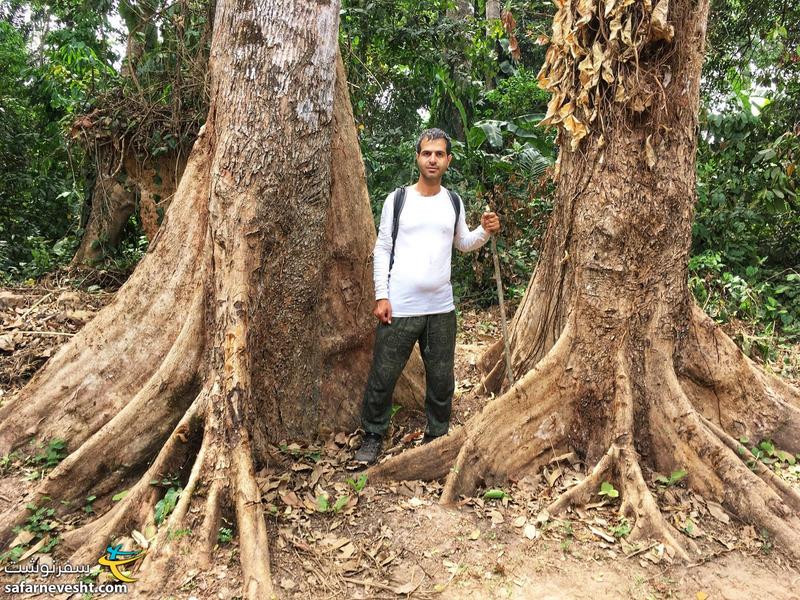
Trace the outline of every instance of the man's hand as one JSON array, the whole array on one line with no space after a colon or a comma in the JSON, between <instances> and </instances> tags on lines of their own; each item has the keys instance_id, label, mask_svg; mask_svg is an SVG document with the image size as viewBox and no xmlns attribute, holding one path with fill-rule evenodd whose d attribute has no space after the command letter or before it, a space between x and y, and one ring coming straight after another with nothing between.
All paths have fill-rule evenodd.
<instances>
[{"instance_id":1,"label":"man's hand","mask_svg":"<svg viewBox=\"0 0 800 600\"><path fill-rule=\"evenodd\" d=\"M390 301L387 299L381 299L376 301L375 307L373 313L380 322L384 324L391 324L391 317L392 311Z\"/></svg>"},{"instance_id":2,"label":"man's hand","mask_svg":"<svg viewBox=\"0 0 800 600\"><path fill-rule=\"evenodd\" d=\"M484 230L492 234L497 233L500 229L500 222L499 218L496 213L492 212L484 212L481 216L481 224Z\"/></svg>"}]
</instances>

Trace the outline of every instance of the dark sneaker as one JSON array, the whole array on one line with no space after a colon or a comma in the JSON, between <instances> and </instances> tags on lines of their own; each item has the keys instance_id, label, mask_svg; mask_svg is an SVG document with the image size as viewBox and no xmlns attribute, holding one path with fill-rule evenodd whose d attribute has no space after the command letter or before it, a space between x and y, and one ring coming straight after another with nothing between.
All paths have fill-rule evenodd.
<instances>
[{"instance_id":1,"label":"dark sneaker","mask_svg":"<svg viewBox=\"0 0 800 600\"><path fill-rule=\"evenodd\" d=\"M427 433L425 433L422 439L421 444L424 445L429 443L437 439L442 436L432 436Z\"/></svg>"},{"instance_id":2,"label":"dark sneaker","mask_svg":"<svg viewBox=\"0 0 800 600\"><path fill-rule=\"evenodd\" d=\"M361 446L354 456L354 461L369 464L375 463L381 450L383 438L377 434L368 432L363 437Z\"/></svg>"}]
</instances>

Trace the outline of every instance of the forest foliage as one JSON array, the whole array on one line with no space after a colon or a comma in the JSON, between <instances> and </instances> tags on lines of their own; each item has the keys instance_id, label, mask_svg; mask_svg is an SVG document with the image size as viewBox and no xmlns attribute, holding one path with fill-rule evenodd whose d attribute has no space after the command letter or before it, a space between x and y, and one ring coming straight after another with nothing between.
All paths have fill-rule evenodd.
<instances>
[{"instance_id":1,"label":"forest foliage","mask_svg":"<svg viewBox=\"0 0 800 600\"><path fill-rule=\"evenodd\" d=\"M68 263L81 237L96 169L95 154L98 140L129 144L140 155L156 157L168 151L187 152L203 120L206 103L206 62L214 6L199 0L89 0L3 0L0 7L0 179L0 277L7 283L34 279ZM445 182L463 196L471 224L487 204L501 213L505 224L498 245L504 280L511 300L520 298L534 268L553 198L552 168L557 152L553 132L538 126L550 99L537 82L555 7L543 0L505 2L502 20L486 21L484 1L457 4L449 0L434 0L424 5L408 0L344 0L341 12L340 38L375 216L388 192L415 179L413 153L415 138L424 127L440 126L453 134L455 159ZM788 0L716 0L713 4L704 76L697 162L697 202L689 285L700 304L718 321L739 324L739 341L749 353L773 358L782 345L800 343L800 215L797 192L800 129L800 7ZM485 306L495 302L490 258L487 251L455 258L453 282L458 298ZM135 210L121 248L111 249L100 267L130 270L147 247Z\"/></svg>"}]
</instances>

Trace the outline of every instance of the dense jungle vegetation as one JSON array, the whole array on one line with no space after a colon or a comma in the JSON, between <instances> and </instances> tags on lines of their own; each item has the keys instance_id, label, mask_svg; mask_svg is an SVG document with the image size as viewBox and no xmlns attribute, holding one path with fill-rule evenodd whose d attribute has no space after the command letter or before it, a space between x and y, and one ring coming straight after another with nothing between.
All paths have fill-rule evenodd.
<instances>
[{"instance_id":1,"label":"dense jungle vegetation","mask_svg":"<svg viewBox=\"0 0 800 600\"><path fill-rule=\"evenodd\" d=\"M164 157L186 155L203 121L207 102L206 64L213 7L201 0L5 0L0 3L0 191L0 278L6 286L36 279L69 264L85 232L104 148L112 148L120 166L127 155L143 163ZM420 129L435 125L453 133L455 159L445 182L462 194L473 224L487 203L502 214L505 227L497 245L509 297L520 299L534 267L552 200L551 177L556 151L552 132L536 126L543 116L548 96L536 83L555 7L541 0L505 2L500 19L485 19L487 4L435 0L424 5L406 0L347 0L341 14L340 41L375 215L389 191L414 179L413 146ZM696 215L689 285L701 306L719 322L729 323L747 353L770 359L800 341L800 213L797 196L800 137L800 6L788 0L714 0L709 32L702 96ZM487 306L495 301L490 257L486 252L456 258L453 283L460 300ZM92 267L128 273L148 247L139 210L133 210L117 248L101 238L102 259ZM130 188L125 169L116 168L111 174Z\"/></svg>"}]
</instances>

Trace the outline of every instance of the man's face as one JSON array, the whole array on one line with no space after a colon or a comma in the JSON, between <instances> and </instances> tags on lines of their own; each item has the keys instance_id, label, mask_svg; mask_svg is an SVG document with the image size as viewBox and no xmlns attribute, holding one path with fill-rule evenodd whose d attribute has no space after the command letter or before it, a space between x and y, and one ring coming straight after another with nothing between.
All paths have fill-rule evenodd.
<instances>
[{"instance_id":1,"label":"man's face","mask_svg":"<svg viewBox=\"0 0 800 600\"><path fill-rule=\"evenodd\" d=\"M420 146L420 151L416 156L417 164L422 178L429 181L439 182L447 169L452 159L452 155L448 155L446 149L446 139L437 139L435 140L422 140Z\"/></svg>"}]
</instances>

